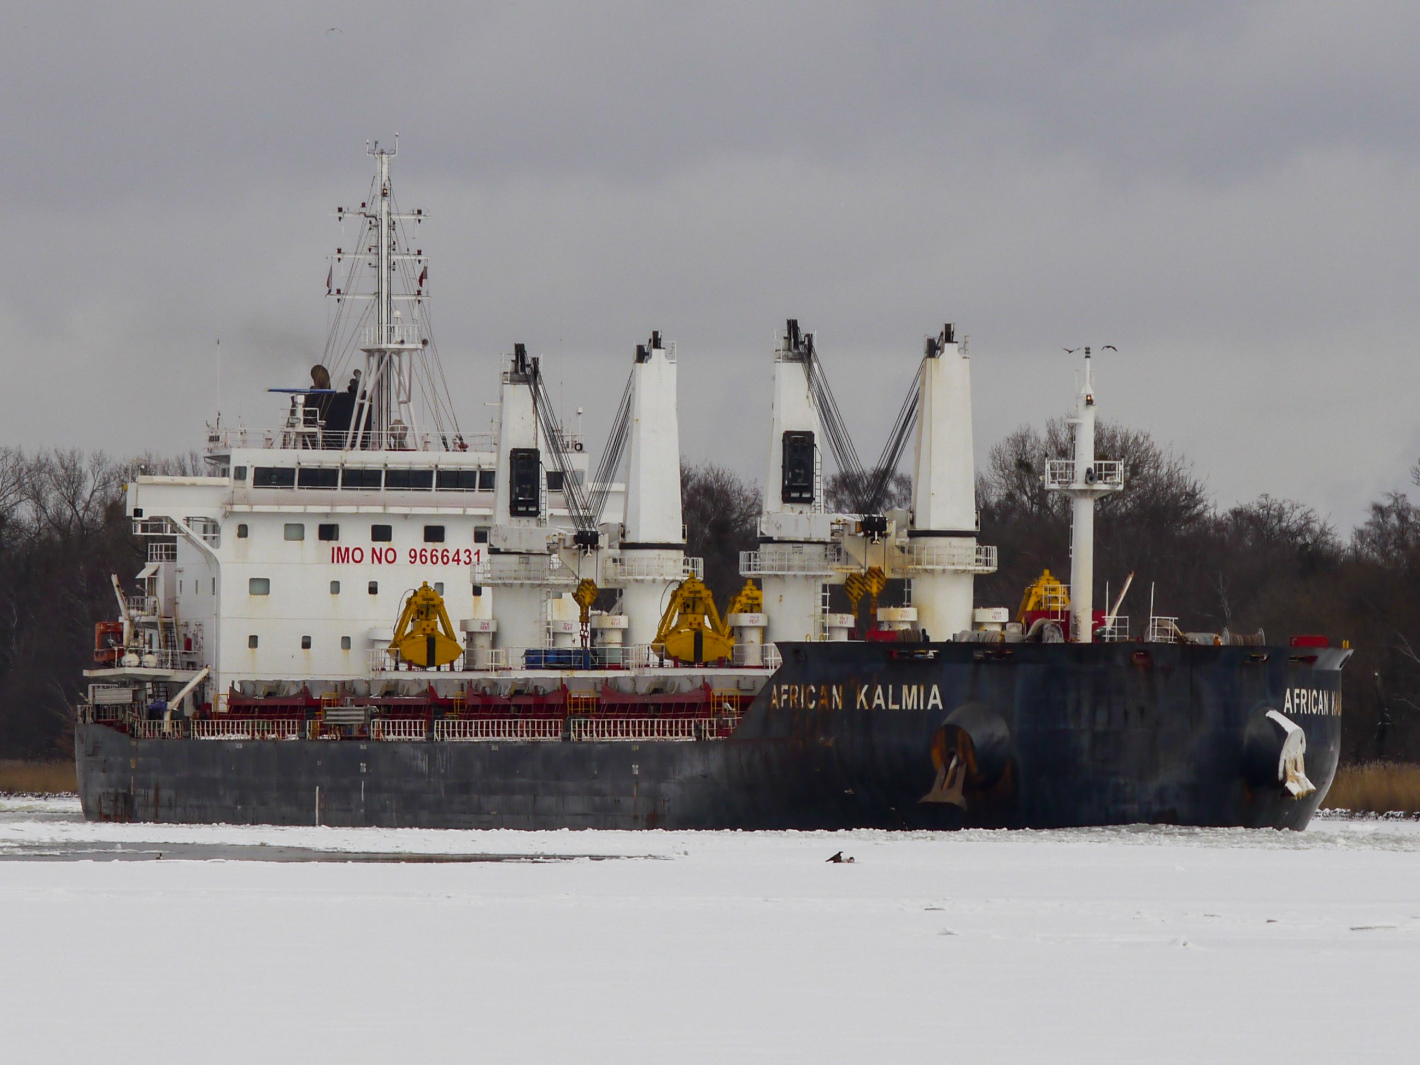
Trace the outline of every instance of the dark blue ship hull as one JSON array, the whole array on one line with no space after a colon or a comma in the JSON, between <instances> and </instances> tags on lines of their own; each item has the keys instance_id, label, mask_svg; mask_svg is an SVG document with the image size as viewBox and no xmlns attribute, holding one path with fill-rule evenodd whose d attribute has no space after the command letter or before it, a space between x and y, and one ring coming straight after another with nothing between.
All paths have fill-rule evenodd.
<instances>
[{"instance_id":1,"label":"dark blue ship hull","mask_svg":"<svg viewBox=\"0 0 1420 1065\"><path fill-rule=\"evenodd\" d=\"M82 805L88 818L192 823L215 822L485 828L845 829L850 828L1059 827L1140 823L1304 829L1329 787L1337 766L1341 725L1341 667L1350 651L1331 649L1144 644L782 643L784 662L729 738L691 741L399 742L284 740L135 739L109 725L80 723L75 740Z\"/></svg>"}]
</instances>

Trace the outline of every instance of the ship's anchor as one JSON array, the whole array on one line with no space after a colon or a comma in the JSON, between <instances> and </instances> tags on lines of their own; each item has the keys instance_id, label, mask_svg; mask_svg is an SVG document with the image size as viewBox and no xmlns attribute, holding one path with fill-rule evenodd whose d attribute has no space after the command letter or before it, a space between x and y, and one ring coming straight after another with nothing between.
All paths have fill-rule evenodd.
<instances>
[{"instance_id":1,"label":"ship's anchor","mask_svg":"<svg viewBox=\"0 0 1420 1065\"><path fill-rule=\"evenodd\" d=\"M1269 710L1266 716L1281 726L1285 734L1279 757L1278 780L1294 798L1302 798L1318 790L1306 775L1305 766L1306 736L1304 730L1276 710Z\"/></svg>"},{"instance_id":2,"label":"ship's anchor","mask_svg":"<svg viewBox=\"0 0 1420 1065\"><path fill-rule=\"evenodd\" d=\"M963 810L975 806L978 800L989 803L1010 802L1014 792L1013 777L1014 747L1008 726L998 714L980 703L966 703L954 710L932 736L930 748L931 759L936 773L931 789L918 801L923 804L953 805Z\"/></svg>"},{"instance_id":3,"label":"ship's anchor","mask_svg":"<svg viewBox=\"0 0 1420 1065\"><path fill-rule=\"evenodd\" d=\"M1264 791L1280 785L1285 795L1293 799L1301 799L1318 791L1307 775L1305 763L1306 735L1304 730L1277 709L1255 710L1244 734L1244 772L1251 787Z\"/></svg>"},{"instance_id":4,"label":"ship's anchor","mask_svg":"<svg viewBox=\"0 0 1420 1065\"><path fill-rule=\"evenodd\" d=\"M974 768L975 757L970 737L964 730L942 728L934 735L931 750L931 757L937 773L932 789L918 801L922 803L952 804L965 810L967 803L964 792L969 768Z\"/></svg>"},{"instance_id":5,"label":"ship's anchor","mask_svg":"<svg viewBox=\"0 0 1420 1065\"><path fill-rule=\"evenodd\" d=\"M966 775L966 767L954 752L949 763L945 767L938 763L937 777L931 789L919 802L952 804L965 809L966 805L964 790Z\"/></svg>"}]
</instances>

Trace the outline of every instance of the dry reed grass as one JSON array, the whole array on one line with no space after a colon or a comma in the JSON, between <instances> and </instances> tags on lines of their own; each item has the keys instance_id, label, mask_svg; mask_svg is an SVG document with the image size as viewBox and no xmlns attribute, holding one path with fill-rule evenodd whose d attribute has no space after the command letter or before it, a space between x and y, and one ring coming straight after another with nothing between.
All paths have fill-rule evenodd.
<instances>
[{"instance_id":1,"label":"dry reed grass","mask_svg":"<svg viewBox=\"0 0 1420 1065\"><path fill-rule=\"evenodd\" d=\"M1420 814L1420 765L1389 762L1373 762L1340 767L1322 808L1346 810L1352 812L1381 814L1393 812Z\"/></svg>"},{"instance_id":2,"label":"dry reed grass","mask_svg":"<svg viewBox=\"0 0 1420 1065\"><path fill-rule=\"evenodd\" d=\"M30 762L15 760L0 760L0 793L51 794L73 793L77 791L76 769L73 760L46 762Z\"/></svg>"}]
</instances>

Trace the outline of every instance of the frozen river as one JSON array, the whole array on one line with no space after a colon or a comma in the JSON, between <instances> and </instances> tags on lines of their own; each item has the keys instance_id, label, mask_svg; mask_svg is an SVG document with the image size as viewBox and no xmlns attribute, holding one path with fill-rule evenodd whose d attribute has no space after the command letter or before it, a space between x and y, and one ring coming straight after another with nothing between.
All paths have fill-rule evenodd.
<instances>
[{"instance_id":1,"label":"frozen river","mask_svg":"<svg viewBox=\"0 0 1420 1065\"><path fill-rule=\"evenodd\" d=\"M1420 1047L1420 826L1412 822L1317 821L1306 833L1142 829L940 834L538 833L89 825L70 800L0 799L0 1054L6 1062L784 1062L1298 1062L1417 1061Z\"/></svg>"}]
</instances>

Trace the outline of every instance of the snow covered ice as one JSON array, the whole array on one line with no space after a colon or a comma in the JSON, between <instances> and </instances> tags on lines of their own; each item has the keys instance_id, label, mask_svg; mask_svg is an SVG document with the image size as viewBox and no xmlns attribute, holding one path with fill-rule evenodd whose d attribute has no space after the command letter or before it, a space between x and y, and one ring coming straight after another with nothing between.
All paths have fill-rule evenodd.
<instances>
[{"instance_id":1,"label":"snow covered ice","mask_svg":"<svg viewBox=\"0 0 1420 1065\"><path fill-rule=\"evenodd\" d=\"M1318 820L1306 833L1155 829L909 834L486 832L85 824L72 800L0 800L0 1030L5 1062L491 1061L586 1062L1090 1061L1094 1062L1413 1061L1420 1041L1414 994L1420 983L1420 826L1412 822ZM381 862L405 854L439 861ZM825 861L840 849L853 863Z\"/></svg>"}]
</instances>

